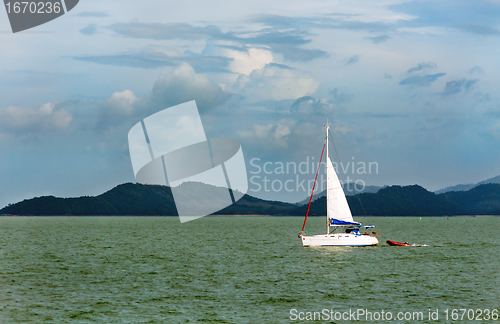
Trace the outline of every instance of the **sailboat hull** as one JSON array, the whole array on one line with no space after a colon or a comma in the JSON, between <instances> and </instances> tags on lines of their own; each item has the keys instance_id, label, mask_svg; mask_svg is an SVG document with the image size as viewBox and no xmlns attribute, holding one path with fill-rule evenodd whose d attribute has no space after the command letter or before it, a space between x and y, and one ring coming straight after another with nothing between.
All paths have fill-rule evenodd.
<instances>
[{"instance_id":1,"label":"sailboat hull","mask_svg":"<svg viewBox=\"0 0 500 324\"><path fill-rule=\"evenodd\" d=\"M303 247L326 246L373 246L379 243L376 237L365 235L360 235L344 233L337 233L333 234L325 235L303 236L301 238Z\"/></svg>"}]
</instances>

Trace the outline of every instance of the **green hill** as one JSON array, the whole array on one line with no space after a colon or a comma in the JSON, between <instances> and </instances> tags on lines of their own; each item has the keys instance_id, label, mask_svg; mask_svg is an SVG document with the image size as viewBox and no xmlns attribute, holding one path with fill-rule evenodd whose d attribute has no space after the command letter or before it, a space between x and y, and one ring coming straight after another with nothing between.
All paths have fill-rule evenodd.
<instances>
[{"instance_id":1,"label":"green hill","mask_svg":"<svg viewBox=\"0 0 500 324\"><path fill-rule=\"evenodd\" d=\"M347 196L348 203L354 216L370 215L377 216L434 216L457 215L500 215L500 184L485 184L464 192L449 192L441 194L432 193L417 185L407 186L393 186L382 188L376 193L364 193L353 196ZM81 216L92 215L177 216L177 212L170 188L165 186L146 185L127 183L118 186L96 197L58 198L51 196L32 198L8 206L0 210L0 214L19 215L68 215ZM302 216L306 214L307 204L298 207L294 204L274 201L268 201L250 196L245 194L238 202L215 213L217 215L283 215ZM326 197L321 197L311 204L310 215L326 215ZM187 189L195 197L198 192L187 185Z\"/></svg>"},{"instance_id":2,"label":"green hill","mask_svg":"<svg viewBox=\"0 0 500 324\"><path fill-rule=\"evenodd\" d=\"M65 215L83 216L88 215L99 215L108 216L112 215L157 216L178 216L170 187L164 186L126 183L118 186L96 197L60 198L50 196L31 198L8 206L0 210L0 214L21 215L54 215L58 216ZM296 205L281 202L267 201L246 195L234 204L218 212L217 215L243 214L282 215L296 208Z\"/></svg>"},{"instance_id":3,"label":"green hill","mask_svg":"<svg viewBox=\"0 0 500 324\"><path fill-rule=\"evenodd\" d=\"M449 202L457 206L462 213L463 214L486 215L500 215L500 184L489 183L489 184L480 185L467 191L453 192L449 192L439 195Z\"/></svg>"},{"instance_id":4,"label":"green hill","mask_svg":"<svg viewBox=\"0 0 500 324\"><path fill-rule=\"evenodd\" d=\"M442 194L435 194L417 185L407 186L391 186L380 189L377 193L364 193L354 196L347 196L347 200L353 215L360 216L366 215L381 216L434 216L457 215L500 215L500 184L485 184L463 192L449 192ZM312 203L310 209L310 215L325 215L326 209L326 198L322 197ZM307 204L298 208L293 212L299 215L304 215L307 210Z\"/></svg>"}]
</instances>

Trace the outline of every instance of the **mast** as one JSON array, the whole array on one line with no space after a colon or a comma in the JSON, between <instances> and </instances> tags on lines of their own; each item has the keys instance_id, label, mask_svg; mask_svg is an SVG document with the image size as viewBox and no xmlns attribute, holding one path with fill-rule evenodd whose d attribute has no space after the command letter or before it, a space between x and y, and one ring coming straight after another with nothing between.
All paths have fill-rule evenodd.
<instances>
[{"instance_id":1,"label":"mast","mask_svg":"<svg viewBox=\"0 0 500 324\"><path fill-rule=\"evenodd\" d=\"M328 166L329 150L328 151L329 144L328 139L329 127L328 120L327 123L325 127L326 129L326 157L325 161L326 161L325 165L327 182L326 195L327 212L326 213L327 230L326 234L328 235L330 231L329 229L330 227L330 221L328 217L328 202L329 190L328 186L329 170Z\"/></svg>"}]
</instances>

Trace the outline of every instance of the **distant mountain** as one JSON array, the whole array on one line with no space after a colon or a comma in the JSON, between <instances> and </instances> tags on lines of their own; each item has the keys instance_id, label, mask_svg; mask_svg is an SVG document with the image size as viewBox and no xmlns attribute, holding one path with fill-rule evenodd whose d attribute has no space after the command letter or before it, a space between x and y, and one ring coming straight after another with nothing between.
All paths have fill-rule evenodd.
<instances>
[{"instance_id":1,"label":"distant mountain","mask_svg":"<svg viewBox=\"0 0 500 324\"><path fill-rule=\"evenodd\" d=\"M417 185L411 186L391 186L380 189L377 193L364 193L354 196L348 196L347 199L353 215L361 216L365 215L386 216L411 216L452 215L456 214L460 211L455 206L451 206L445 199ZM311 204L310 212L313 215L324 215L326 208L326 198L322 197ZM304 214L308 207L305 206ZM301 212L304 207L300 208Z\"/></svg>"},{"instance_id":2,"label":"distant mountain","mask_svg":"<svg viewBox=\"0 0 500 324\"><path fill-rule=\"evenodd\" d=\"M50 196L40 197L24 200L18 203L10 205L0 210L0 214L21 215L71 215L75 216L96 215L109 216L113 215L156 216L178 216L170 187L164 186L126 183L118 186L96 197L60 198ZM284 215L296 208L296 205L282 202L268 201L245 195L234 204L218 212L217 215L242 214L247 215L251 214L268 215ZM197 195L193 189L193 197Z\"/></svg>"},{"instance_id":3,"label":"distant mountain","mask_svg":"<svg viewBox=\"0 0 500 324\"><path fill-rule=\"evenodd\" d=\"M407 186L391 186L383 188L375 193L363 193L353 196L346 196L353 215L358 216L368 215L379 216L433 216L456 215L500 215L500 184L483 184L467 191L436 194L417 185ZM96 197L58 198L51 196L32 198L8 206L0 210L0 215L65 215L82 216L93 215L176 216L177 212L170 188L165 186L156 186L127 183L118 186ZM220 215L281 215L302 216L306 214L307 204L300 206L283 202L269 201L245 195L234 204L213 214ZM326 215L326 197L320 197L311 204L310 215ZM193 197L197 196L196 186L191 186L187 183L186 189ZM203 200L193 199L193 204L203 204ZM214 188L215 192L224 188Z\"/></svg>"},{"instance_id":4,"label":"distant mountain","mask_svg":"<svg viewBox=\"0 0 500 324\"><path fill-rule=\"evenodd\" d=\"M428 191L418 185L406 186L391 186L380 189L377 193L364 193L354 196L348 196L347 200L353 215L360 216L368 215L377 216L434 216L457 215L500 215L500 184L485 184L465 192L452 192L439 195ZM322 197L311 204L310 211L310 215L325 215L326 209L326 198ZM306 214L307 206L305 205L296 209L294 213L300 215Z\"/></svg>"},{"instance_id":5,"label":"distant mountain","mask_svg":"<svg viewBox=\"0 0 500 324\"><path fill-rule=\"evenodd\" d=\"M500 184L494 183L490 183L488 184L482 184L467 191L453 192L449 192L439 195L449 202L457 206L462 214L474 215L500 215Z\"/></svg>"},{"instance_id":6,"label":"distant mountain","mask_svg":"<svg viewBox=\"0 0 500 324\"><path fill-rule=\"evenodd\" d=\"M10 205L0 210L0 214L27 215L73 215L77 216L92 215L177 215L177 213L171 191L169 187L161 186L155 186L127 183L118 186L96 197L62 198L51 196L38 197L24 200L18 203Z\"/></svg>"},{"instance_id":7,"label":"distant mountain","mask_svg":"<svg viewBox=\"0 0 500 324\"><path fill-rule=\"evenodd\" d=\"M444 188L439 190L435 191L436 194L438 194L455 191L466 191L476 187L480 185L493 183L500 184L500 175L495 177L494 177L480 182L476 184L461 184Z\"/></svg>"},{"instance_id":8,"label":"distant mountain","mask_svg":"<svg viewBox=\"0 0 500 324\"><path fill-rule=\"evenodd\" d=\"M362 193L375 193L379 191L379 190L384 187L374 186L367 186L362 190L356 190L355 186L351 183L350 185L344 184L343 187L344 192L346 196L349 196ZM312 201L314 201L319 198L322 197L326 196L326 190L325 190L321 192L313 195L313 197ZM310 203L309 202L310 196L296 203L296 205L301 205Z\"/></svg>"}]
</instances>

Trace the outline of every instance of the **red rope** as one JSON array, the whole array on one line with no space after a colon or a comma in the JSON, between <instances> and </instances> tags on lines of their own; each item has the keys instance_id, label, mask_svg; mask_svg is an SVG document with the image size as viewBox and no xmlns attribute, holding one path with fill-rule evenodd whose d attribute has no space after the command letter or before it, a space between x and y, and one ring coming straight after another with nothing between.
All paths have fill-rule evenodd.
<instances>
[{"instance_id":1,"label":"red rope","mask_svg":"<svg viewBox=\"0 0 500 324\"><path fill-rule=\"evenodd\" d=\"M320 167L324 150L326 143L326 139L324 144L320 159L318 164L318 168L315 179L312 191L305 218L302 230L303 233L305 227L311 203L314 191Z\"/></svg>"}]
</instances>

